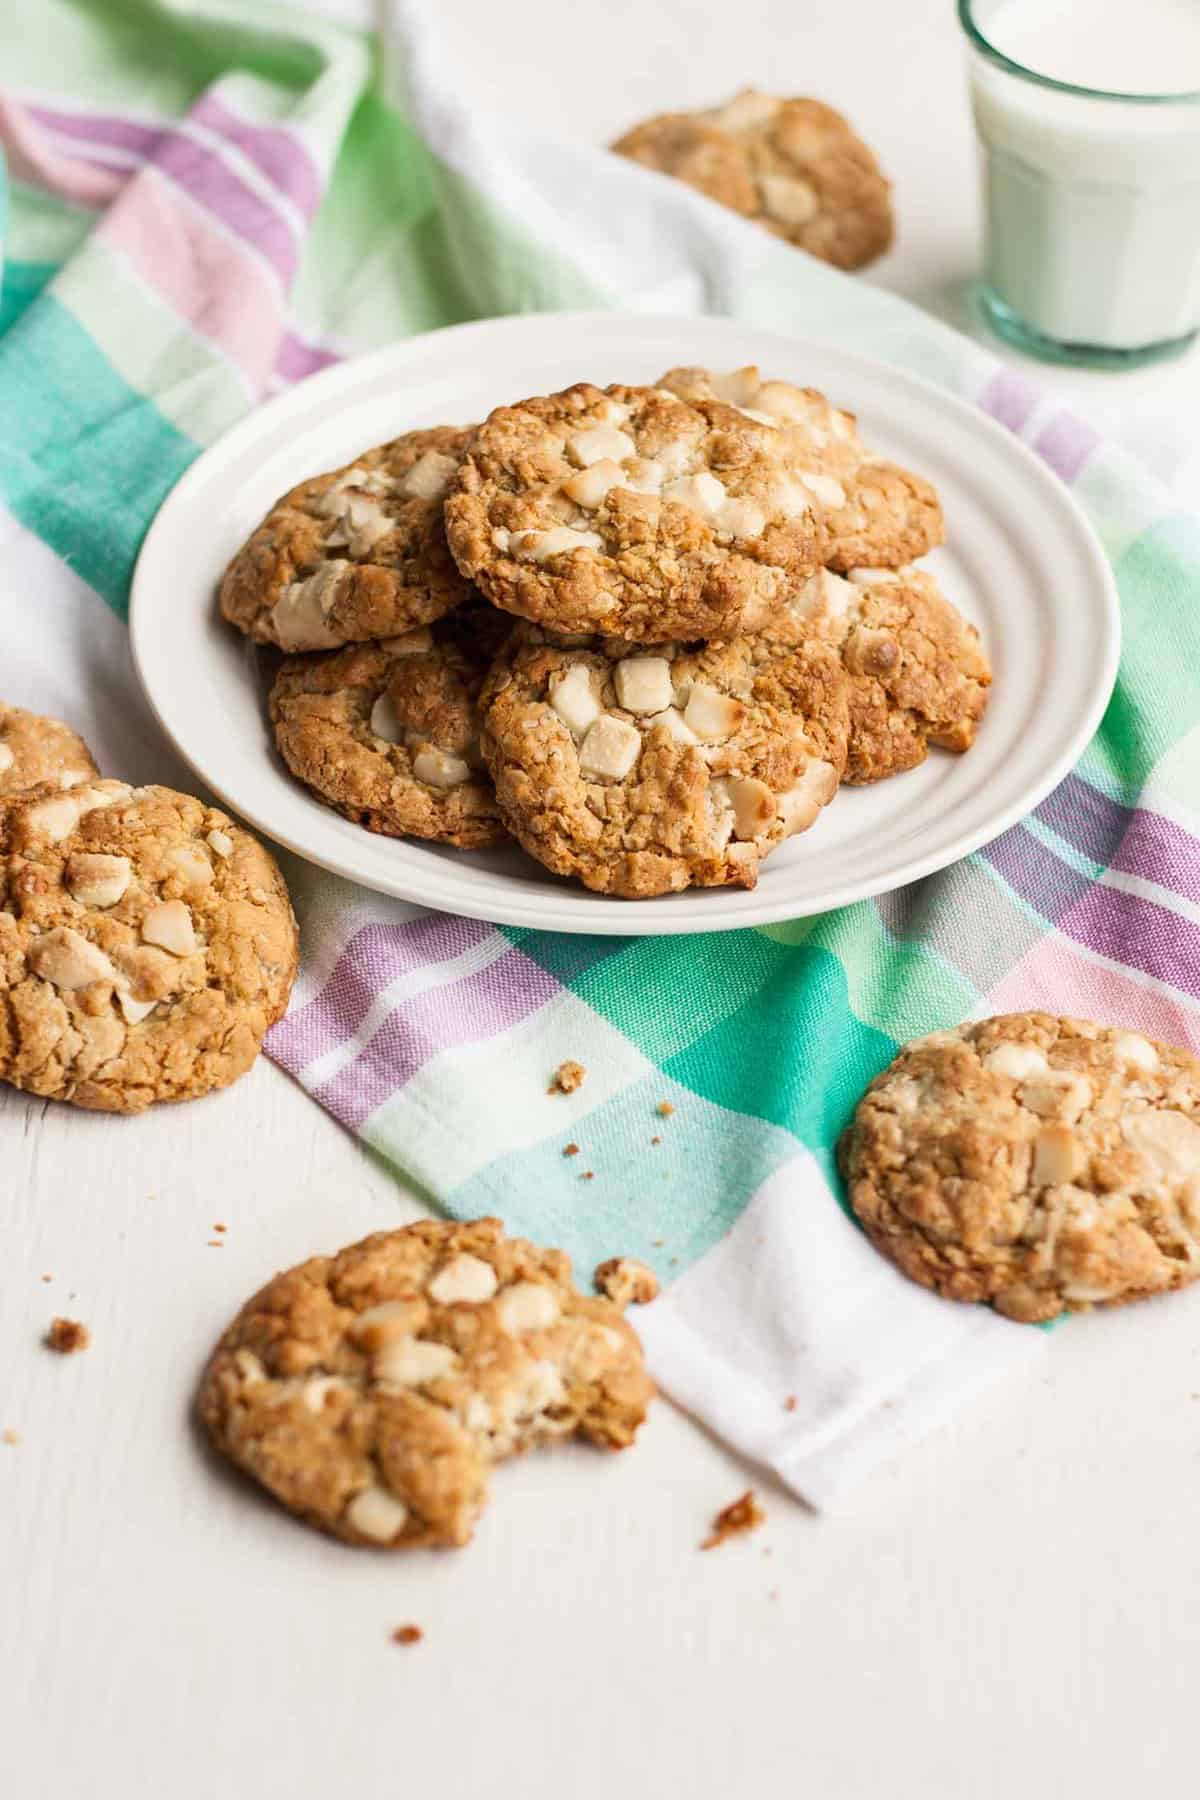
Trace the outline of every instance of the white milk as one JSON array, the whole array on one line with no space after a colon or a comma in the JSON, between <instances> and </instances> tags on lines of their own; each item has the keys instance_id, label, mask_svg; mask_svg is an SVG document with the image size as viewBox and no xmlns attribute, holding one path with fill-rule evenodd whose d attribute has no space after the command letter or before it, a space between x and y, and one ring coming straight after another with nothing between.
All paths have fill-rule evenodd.
<instances>
[{"instance_id":1,"label":"white milk","mask_svg":"<svg viewBox=\"0 0 1200 1800\"><path fill-rule=\"evenodd\" d=\"M1169 103L1094 98L1058 91L1022 77L976 53L972 57L972 88L977 124L984 147L988 238L985 278L996 295L1030 327L1061 343L1131 351L1186 336L1200 326L1200 100ZM1070 84L1141 96L1200 92L1200 0L1002 0L973 7L976 25L993 47L1030 70Z\"/></svg>"}]
</instances>

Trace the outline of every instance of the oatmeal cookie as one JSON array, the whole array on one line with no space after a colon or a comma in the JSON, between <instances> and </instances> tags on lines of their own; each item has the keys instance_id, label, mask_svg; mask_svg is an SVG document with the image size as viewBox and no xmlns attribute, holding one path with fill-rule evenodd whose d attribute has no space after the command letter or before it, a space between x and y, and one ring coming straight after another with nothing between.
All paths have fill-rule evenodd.
<instances>
[{"instance_id":1,"label":"oatmeal cookie","mask_svg":"<svg viewBox=\"0 0 1200 1800\"><path fill-rule=\"evenodd\" d=\"M411 432L363 453L353 464L303 482L280 499L232 561L221 583L219 599L222 616L252 638L291 651L326 649L400 633L444 615L469 597L471 587L457 572L446 543L442 520L442 501L473 432L442 427Z\"/></svg>"},{"instance_id":2,"label":"oatmeal cookie","mask_svg":"<svg viewBox=\"0 0 1200 1800\"><path fill-rule=\"evenodd\" d=\"M822 260L847 270L863 267L891 247L894 228L889 184L870 149L836 110L812 98L778 98L747 88L722 107L699 112L659 115L634 127L612 146L617 153L676 178Z\"/></svg>"},{"instance_id":3,"label":"oatmeal cookie","mask_svg":"<svg viewBox=\"0 0 1200 1800\"><path fill-rule=\"evenodd\" d=\"M825 651L825 661L780 657L754 638L714 646L636 645L625 640L585 639L576 647L549 640L535 626L516 629L482 691L483 748L508 825L525 849L555 873L576 876L594 890L636 899L700 885L754 886L760 860L785 838L808 828L837 790L849 722L847 685L835 654Z\"/></svg>"},{"instance_id":4,"label":"oatmeal cookie","mask_svg":"<svg viewBox=\"0 0 1200 1800\"><path fill-rule=\"evenodd\" d=\"M479 750L478 694L487 668L510 626L507 617L486 606L470 606L456 611L433 625L379 642L284 660L270 696L270 715L278 748L292 773L338 811L372 831L391 836L411 835L469 849L489 845L507 837Z\"/></svg>"},{"instance_id":5,"label":"oatmeal cookie","mask_svg":"<svg viewBox=\"0 0 1200 1800\"><path fill-rule=\"evenodd\" d=\"M725 638L762 630L794 584L819 565L817 521L812 494L783 465L781 434L719 401L690 404L660 389L580 384L563 392L495 410L479 431L445 507L447 534L457 562L494 604L559 632L603 632L638 641Z\"/></svg>"},{"instance_id":6,"label":"oatmeal cookie","mask_svg":"<svg viewBox=\"0 0 1200 1800\"><path fill-rule=\"evenodd\" d=\"M1013 1320L1038 1321L1097 1304L1115 1305L1182 1286L1200 1275L1200 1062L1193 1055L1120 1028L1033 1012L996 1017L914 1041L868 1088L840 1145L840 1161L855 1211L875 1244L911 1278L953 1300L988 1301Z\"/></svg>"},{"instance_id":7,"label":"oatmeal cookie","mask_svg":"<svg viewBox=\"0 0 1200 1800\"><path fill-rule=\"evenodd\" d=\"M27 1091L101 1111L136 1112L157 1101L190 1099L232 1082L254 1063L265 1031L284 1011L298 962L297 930L283 879L268 851L223 813L197 799L155 786L135 789L116 781L96 781L8 807L8 851L0 863L0 1078Z\"/></svg>"},{"instance_id":8,"label":"oatmeal cookie","mask_svg":"<svg viewBox=\"0 0 1200 1800\"><path fill-rule=\"evenodd\" d=\"M780 456L812 496L818 508L822 536L821 562L840 572L859 566L900 566L945 541L944 515L936 491L928 481L902 466L877 457L859 437L854 414L833 406L819 390L761 377L758 369L752 365L722 375L701 367L674 367L662 377L660 385L689 402L721 401L761 424L773 425L781 440Z\"/></svg>"},{"instance_id":9,"label":"oatmeal cookie","mask_svg":"<svg viewBox=\"0 0 1200 1800\"><path fill-rule=\"evenodd\" d=\"M850 739L844 779L851 784L868 784L923 763L930 744L959 754L970 748L986 707L992 671L976 630L941 593L934 579L920 570L863 569L853 570L848 580L825 569L797 590L772 628L772 637L790 644L820 643L835 649L850 680Z\"/></svg>"},{"instance_id":10,"label":"oatmeal cookie","mask_svg":"<svg viewBox=\"0 0 1200 1800\"><path fill-rule=\"evenodd\" d=\"M37 788L67 789L99 773L85 742L70 728L56 719L38 715L0 701L0 802Z\"/></svg>"},{"instance_id":11,"label":"oatmeal cookie","mask_svg":"<svg viewBox=\"0 0 1200 1800\"><path fill-rule=\"evenodd\" d=\"M500 1220L487 1218L462 1225L430 1220L369 1237L331 1257L316 1257L276 1277L248 1302L221 1338L202 1381L198 1411L216 1446L300 1518L351 1544L400 1548L465 1545L485 1504L491 1465L539 1444L576 1436L613 1450L631 1445L653 1395L638 1338L615 1305L577 1290L566 1254L505 1235Z\"/></svg>"}]
</instances>

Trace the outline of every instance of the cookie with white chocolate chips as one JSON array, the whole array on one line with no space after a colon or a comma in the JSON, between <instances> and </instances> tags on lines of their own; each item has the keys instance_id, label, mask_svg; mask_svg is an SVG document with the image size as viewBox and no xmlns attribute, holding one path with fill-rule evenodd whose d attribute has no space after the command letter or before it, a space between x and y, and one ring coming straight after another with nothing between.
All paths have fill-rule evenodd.
<instances>
[{"instance_id":1,"label":"cookie with white chocolate chips","mask_svg":"<svg viewBox=\"0 0 1200 1800\"><path fill-rule=\"evenodd\" d=\"M875 455L860 439L854 414L834 406L817 390L763 377L752 365L722 375L697 366L669 370L659 384L690 402L721 401L750 419L773 427L781 439L778 455L812 496L819 513L822 564L841 572L860 566L897 566L908 563L944 541L946 524L934 486L911 470Z\"/></svg>"},{"instance_id":2,"label":"cookie with white chocolate chips","mask_svg":"<svg viewBox=\"0 0 1200 1800\"><path fill-rule=\"evenodd\" d=\"M850 738L844 780L853 785L872 783L923 763L931 745L961 754L971 747L987 705L992 670L975 627L966 621L926 572L909 568L896 570L863 568L844 578L824 569L796 590L772 628L771 637L784 644L821 644L836 650L850 682Z\"/></svg>"},{"instance_id":3,"label":"cookie with white chocolate chips","mask_svg":"<svg viewBox=\"0 0 1200 1800\"><path fill-rule=\"evenodd\" d=\"M251 638L292 652L325 649L400 633L440 617L470 597L470 584L461 577L446 545L441 503L473 433L469 430L441 427L411 432L361 454L352 465L304 481L281 498L232 561L222 580L219 599L222 616Z\"/></svg>"},{"instance_id":4,"label":"cookie with white chocolate chips","mask_svg":"<svg viewBox=\"0 0 1200 1800\"><path fill-rule=\"evenodd\" d=\"M380 642L284 660L270 695L270 715L277 745L291 772L337 811L373 831L391 836L411 835L464 848L483 847L508 838L479 749L478 693L490 663L512 623L507 616L483 605L460 608L435 624Z\"/></svg>"},{"instance_id":5,"label":"cookie with white chocolate chips","mask_svg":"<svg viewBox=\"0 0 1200 1800\"><path fill-rule=\"evenodd\" d=\"M840 1160L854 1210L877 1247L915 1281L957 1301L988 1301L1012 1319L1030 1322L1097 1305L1116 1305L1180 1287L1200 1276L1200 1062L1192 1054L1120 1028L1037 1012L1000 1016L914 1041L869 1087L840 1143Z\"/></svg>"},{"instance_id":6,"label":"cookie with white chocolate chips","mask_svg":"<svg viewBox=\"0 0 1200 1800\"><path fill-rule=\"evenodd\" d=\"M446 531L459 566L497 606L558 632L601 632L639 641L727 638L763 630L794 584L820 565L815 503L809 489L788 475L782 434L731 407L707 401L691 404L662 389L616 386L603 390L585 383L556 394L497 409L480 428L445 505Z\"/></svg>"},{"instance_id":7,"label":"cookie with white chocolate chips","mask_svg":"<svg viewBox=\"0 0 1200 1800\"><path fill-rule=\"evenodd\" d=\"M566 1254L505 1235L500 1220L487 1218L462 1225L428 1220L367 1238L332 1257L317 1257L277 1276L245 1306L220 1340L202 1381L198 1411L217 1448L300 1518L350 1544L396 1549L465 1545L485 1504L491 1466L534 1446L577 1436L611 1450L631 1445L653 1393L638 1338L615 1305L577 1290Z\"/></svg>"},{"instance_id":8,"label":"cookie with white chocolate chips","mask_svg":"<svg viewBox=\"0 0 1200 1800\"><path fill-rule=\"evenodd\" d=\"M221 811L162 787L132 788L118 781L97 781L6 807L7 852L0 860L0 1078L29 1092L101 1111L137 1112L157 1101L190 1099L230 1083L251 1067L267 1029L285 1009L298 962L297 930L281 873L266 849Z\"/></svg>"},{"instance_id":9,"label":"cookie with white chocolate chips","mask_svg":"<svg viewBox=\"0 0 1200 1800\"><path fill-rule=\"evenodd\" d=\"M75 731L61 722L0 701L0 801L41 788L67 789L99 773L87 746Z\"/></svg>"},{"instance_id":10,"label":"cookie with white chocolate chips","mask_svg":"<svg viewBox=\"0 0 1200 1800\"><path fill-rule=\"evenodd\" d=\"M889 248L893 232L890 186L871 151L840 113L814 98L779 98L747 88L722 107L700 112L659 115L632 128L612 146L617 153L676 178L813 255L843 269L859 269Z\"/></svg>"},{"instance_id":11,"label":"cookie with white chocolate chips","mask_svg":"<svg viewBox=\"0 0 1200 1800\"><path fill-rule=\"evenodd\" d=\"M593 890L637 899L700 885L754 886L762 858L787 837L807 829L836 790L844 760L849 717L846 679L834 653L817 650L809 661L781 658L755 638L708 646L630 644L627 640L591 638L567 646L528 625L515 630L482 692L483 749L507 823L524 848L555 873L577 877Z\"/></svg>"}]
</instances>

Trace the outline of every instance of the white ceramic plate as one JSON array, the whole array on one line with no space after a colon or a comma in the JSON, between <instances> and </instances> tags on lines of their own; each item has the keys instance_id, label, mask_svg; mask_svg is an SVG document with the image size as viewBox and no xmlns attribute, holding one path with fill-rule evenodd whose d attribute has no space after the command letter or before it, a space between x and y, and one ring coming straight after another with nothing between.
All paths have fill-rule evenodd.
<instances>
[{"instance_id":1,"label":"white ceramic plate","mask_svg":"<svg viewBox=\"0 0 1200 1800\"><path fill-rule=\"evenodd\" d=\"M659 934L730 928L806 916L897 887L939 869L990 840L1038 803L1067 770L1096 729L1115 678L1119 643L1117 601L1109 567L1095 536L1061 483L1018 441L970 406L868 358L715 319L567 314L518 317L455 327L408 340L311 379L250 416L199 459L168 497L146 539L134 578L131 625L135 662L155 713L184 758L231 810L304 858L372 888L436 908L508 923L570 932ZM755 361L770 375L816 386L858 414L867 443L934 480L945 504L950 542L928 560L950 597L980 627L996 676L989 708L975 747L962 759L934 750L923 767L874 787L842 790L814 827L766 860L756 890L699 889L638 903L600 896L551 875L515 848L469 853L374 835L331 812L288 775L269 741L259 660L244 640L218 619L213 596L223 566L280 493L305 476L348 461L363 448L410 428L475 421L499 404L580 381L648 383L674 363L730 368Z\"/></svg>"}]
</instances>

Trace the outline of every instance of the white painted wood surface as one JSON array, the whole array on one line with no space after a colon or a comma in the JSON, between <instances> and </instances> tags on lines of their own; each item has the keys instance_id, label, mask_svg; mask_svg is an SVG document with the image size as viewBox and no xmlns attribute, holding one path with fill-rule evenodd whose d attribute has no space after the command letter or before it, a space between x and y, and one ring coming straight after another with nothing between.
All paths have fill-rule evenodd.
<instances>
[{"instance_id":1,"label":"white painted wood surface","mask_svg":"<svg viewBox=\"0 0 1200 1800\"><path fill-rule=\"evenodd\" d=\"M1042 1365L821 1520L766 1489L767 1528L708 1556L695 1549L710 1514L747 1485L748 1472L663 1403L632 1455L560 1452L502 1470L476 1543L464 1553L391 1558L351 1553L295 1525L210 1461L189 1420L191 1393L207 1345L239 1301L273 1269L414 1213L392 1179L284 1076L265 1063L228 1095L129 1122L69 1113L0 1089L0 1151L6 1221L0 1300L0 1427L22 1434L0 1454L0 1790L20 1800L273 1797L364 1800L421 1792L520 1800L813 1795L814 1800L1048 1800L1061 1794L1191 1796L1197 1787L1189 1727L1199 1667L1200 1294L1070 1325ZM947 313L975 255L975 186L950 0L744 0L732 11L685 0L613 0L594 13L553 0L461 0L446 22L475 78L511 103L539 105L549 127L601 138L662 105L705 103L745 81L825 95L859 120L897 180L902 239L877 278ZM60 1311L88 1322L94 1341L86 1355L57 1359L38 1345L49 1318ZM392 1627L413 1620L427 1635L409 1650L389 1643Z\"/></svg>"}]
</instances>

